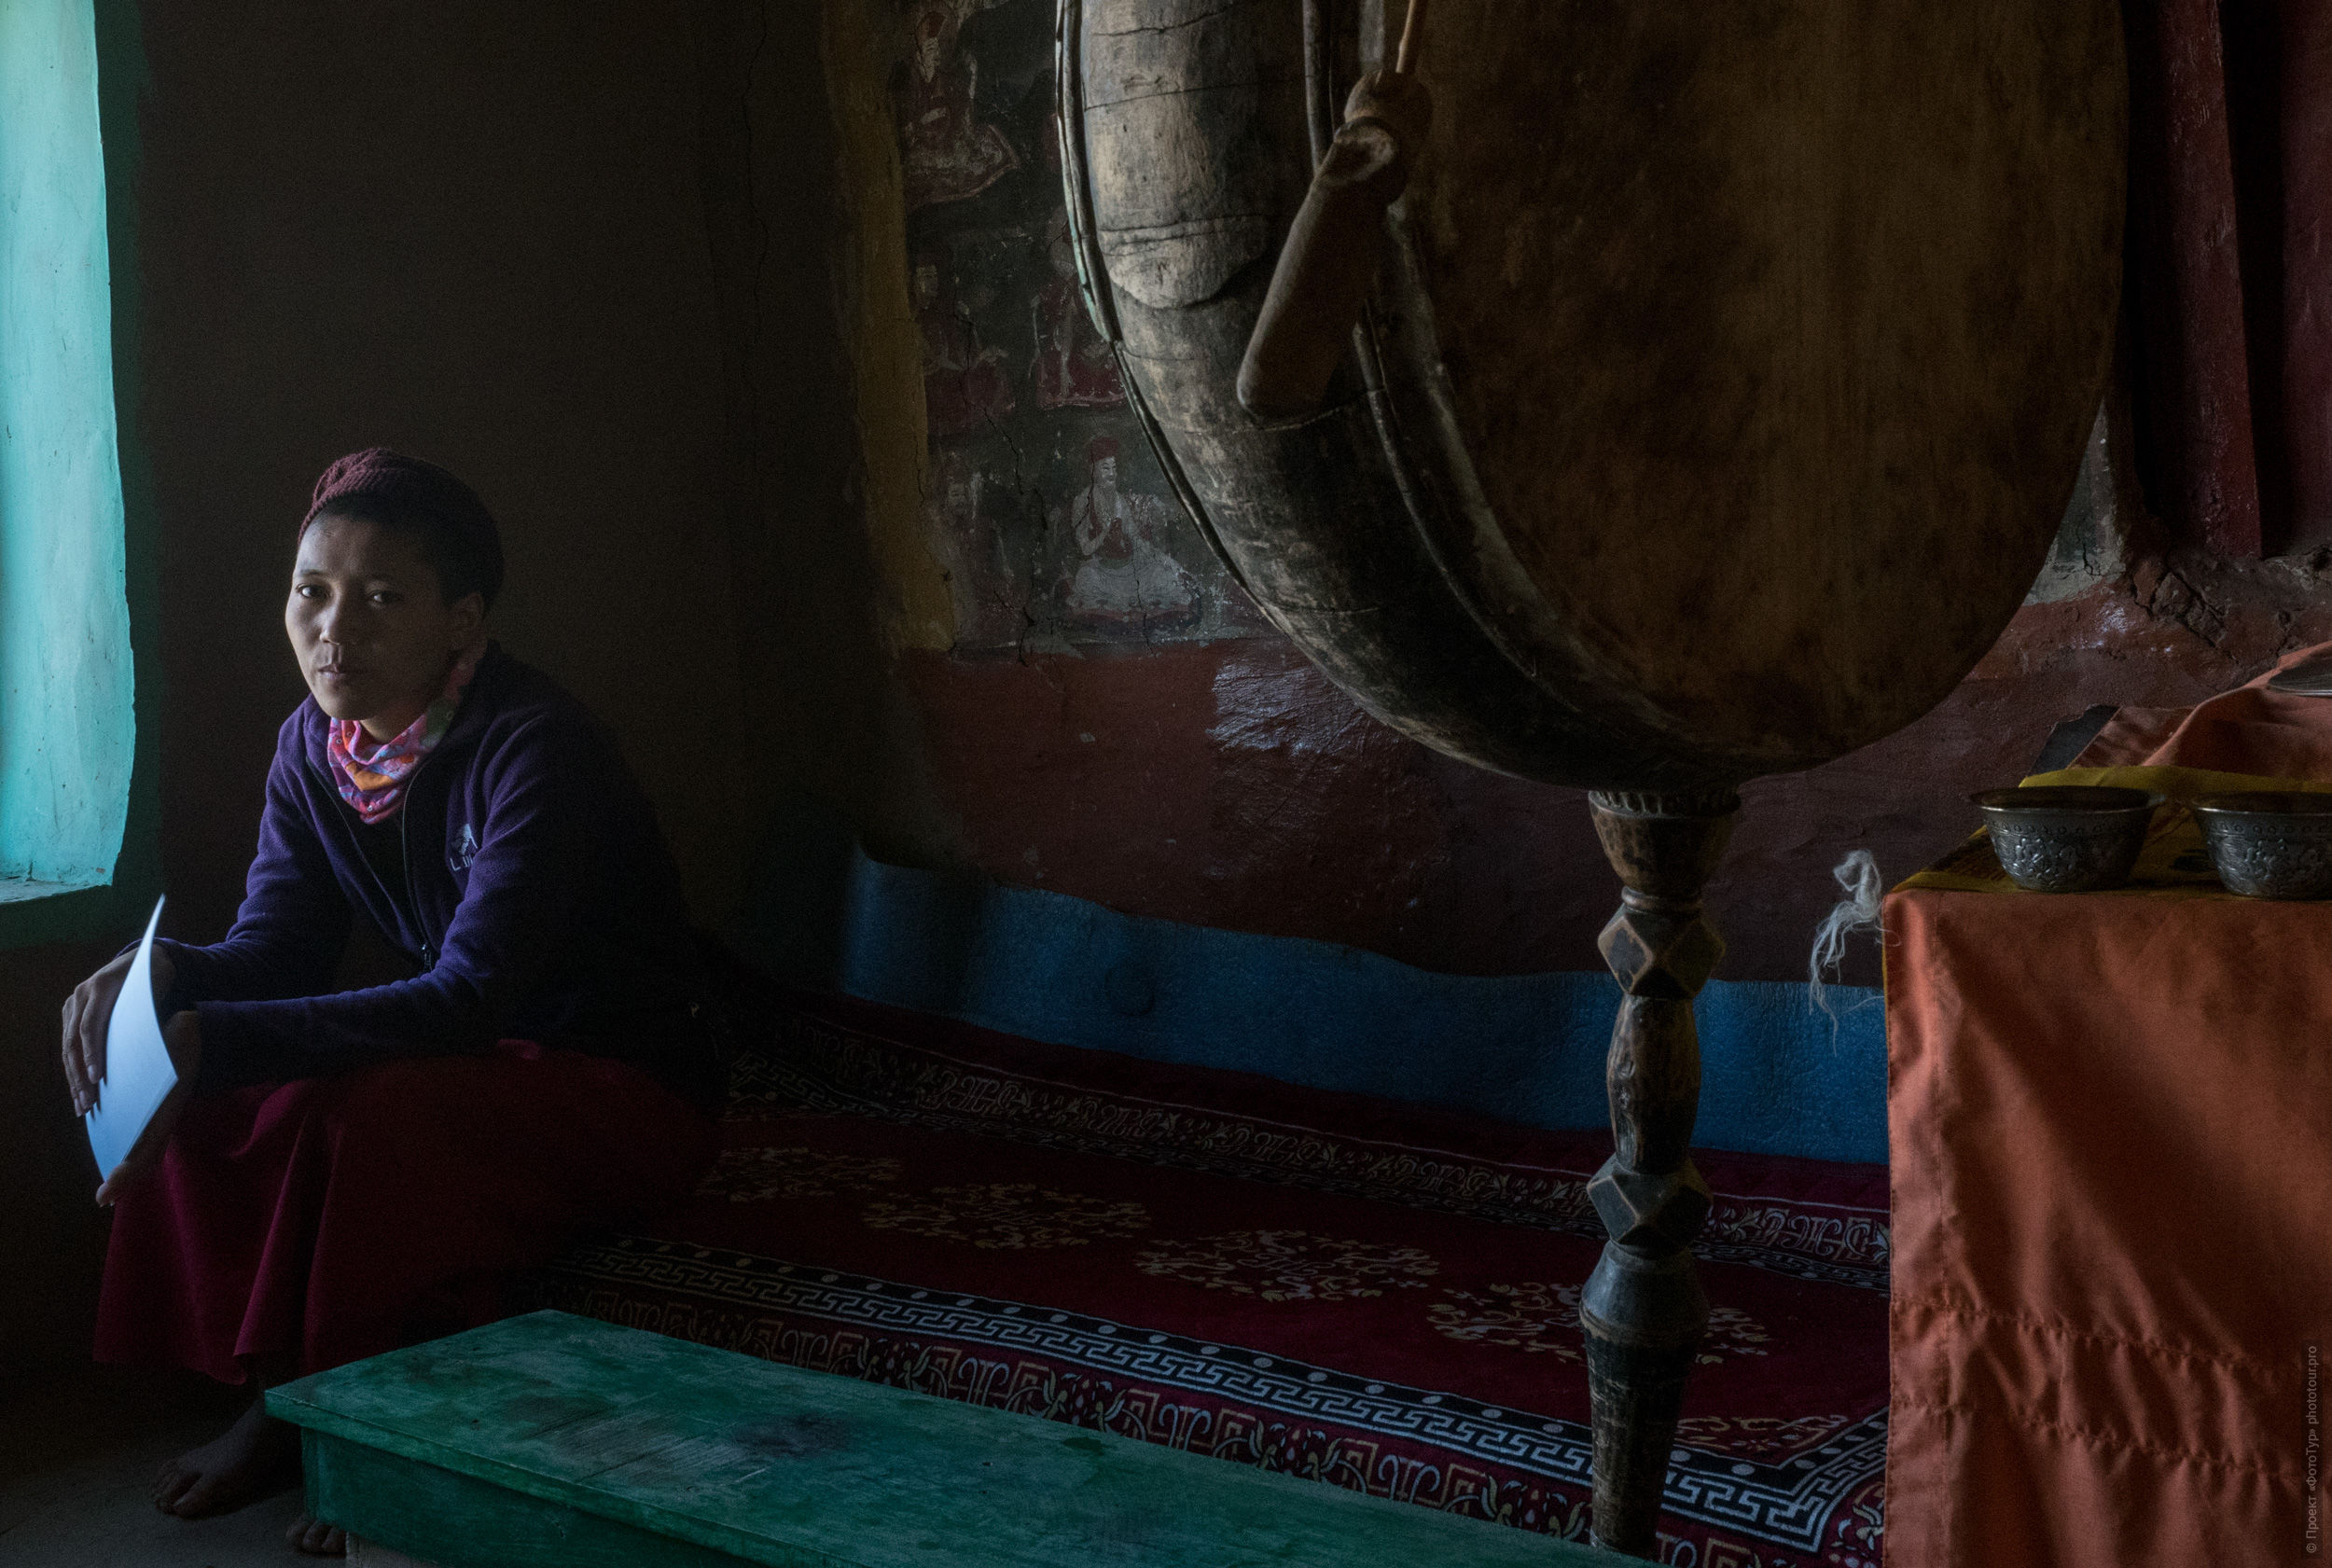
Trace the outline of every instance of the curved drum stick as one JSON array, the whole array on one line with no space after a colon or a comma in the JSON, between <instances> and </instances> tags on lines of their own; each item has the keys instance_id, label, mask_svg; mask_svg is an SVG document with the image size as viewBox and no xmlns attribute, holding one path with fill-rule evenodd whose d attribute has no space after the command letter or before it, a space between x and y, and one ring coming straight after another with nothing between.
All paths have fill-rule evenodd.
<instances>
[{"instance_id":1,"label":"curved drum stick","mask_svg":"<svg viewBox=\"0 0 2332 1568\"><path fill-rule=\"evenodd\" d=\"M1395 70L1397 75L1408 76L1412 73L1415 54L1422 46L1423 19L1428 0L1410 0L1397 50Z\"/></svg>"},{"instance_id":2,"label":"curved drum stick","mask_svg":"<svg viewBox=\"0 0 2332 1568\"><path fill-rule=\"evenodd\" d=\"M1260 419L1299 418L1318 409L1374 282L1386 210L1403 190L1432 116L1430 94L1414 74L1427 0L1410 0L1393 71L1370 73L1355 85L1347 102L1344 119L1319 167L1284 245L1240 369L1236 392L1242 405Z\"/></svg>"}]
</instances>

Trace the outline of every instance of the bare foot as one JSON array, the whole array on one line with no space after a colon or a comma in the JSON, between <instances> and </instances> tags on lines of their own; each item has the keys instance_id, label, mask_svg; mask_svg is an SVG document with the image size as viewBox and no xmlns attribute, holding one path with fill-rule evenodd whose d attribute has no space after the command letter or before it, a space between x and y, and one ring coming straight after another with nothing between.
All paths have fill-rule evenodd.
<instances>
[{"instance_id":1,"label":"bare foot","mask_svg":"<svg viewBox=\"0 0 2332 1568\"><path fill-rule=\"evenodd\" d=\"M302 1511L286 1530L286 1539L296 1550L308 1555L326 1557L344 1557L347 1552L347 1536L341 1528L319 1522Z\"/></svg>"},{"instance_id":2,"label":"bare foot","mask_svg":"<svg viewBox=\"0 0 2332 1568\"><path fill-rule=\"evenodd\" d=\"M256 1400L221 1436L166 1464L157 1477L151 1497L158 1509L187 1519L229 1511L296 1483L299 1477L299 1441L296 1429L265 1416L263 1404Z\"/></svg>"}]
</instances>

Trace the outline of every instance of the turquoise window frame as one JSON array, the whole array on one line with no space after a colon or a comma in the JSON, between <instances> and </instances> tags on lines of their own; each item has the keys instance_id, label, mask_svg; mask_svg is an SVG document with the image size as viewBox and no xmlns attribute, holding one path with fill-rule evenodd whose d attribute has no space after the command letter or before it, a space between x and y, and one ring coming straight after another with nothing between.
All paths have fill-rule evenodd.
<instances>
[{"instance_id":1,"label":"turquoise window frame","mask_svg":"<svg viewBox=\"0 0 2332 1568\"><path fill-rule=\"evenodd\" d=\"M136 100L143 75L133 0L0 0L0 946L111 937L144 912L159 882L152 737L157 691L149 493L133 439L136 378L135 243Z\"/></svg>"}]
</instances>

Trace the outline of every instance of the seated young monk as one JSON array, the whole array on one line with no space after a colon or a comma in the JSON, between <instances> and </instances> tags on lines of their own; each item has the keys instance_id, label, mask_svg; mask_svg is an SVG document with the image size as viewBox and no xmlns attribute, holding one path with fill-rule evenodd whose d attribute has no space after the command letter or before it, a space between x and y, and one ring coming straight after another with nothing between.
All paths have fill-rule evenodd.
<instances>
[{"instance_id":1,"label":"seated young monk","mask_svg":"<svg viewBox=\"0 0 2332 1568\"><path fill-rule=\"evenodd\" d=\"M492 1320L513 1273L551 1258L582 1229L685 1197L713 1155L716 1066L709 984L669 852L612 739L572 697L486 639L485 619L504 576L497 525L470 488L437 467L376 449L340 460L323 476L298 534L285 623L311 694L282 726L243 904L221 943L156 943L155 992L180 1082L134 1149L96 1194L115 1210L96 1338L100 1361L182 1367L260 1387ZM298 1441L256 1401L222 1437L167 1464L154 1486L157 1506L187 1519L229 1509L297 1479ZM64 1066L77 1111L92 1106L104 1068L105 1027L132 955L125 952L79 986L64 1007ZM420 973L398 982L333 992L335 967L358 913L409 954ZM344 1552L341 1533L302 1516L291 1542L322 1556Z\"/></svg>"}]
</instances>

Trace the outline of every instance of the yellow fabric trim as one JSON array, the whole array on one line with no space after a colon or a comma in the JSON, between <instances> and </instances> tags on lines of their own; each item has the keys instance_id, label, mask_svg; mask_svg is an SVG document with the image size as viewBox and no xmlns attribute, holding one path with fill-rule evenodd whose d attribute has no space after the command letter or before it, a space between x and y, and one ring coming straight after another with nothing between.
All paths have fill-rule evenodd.
<instances>
[{"instance_id":1,"label":"yellow fabric trim","mask_svg":"<svg viewBox=\"0 0 2332 1568\"><path fill-rule=\"evenodd\" d=\"M2209 795L2252 791L2332 792L2332 781L2277 778L2172 767L2071 768L2025 778L2022 786L2098 785L2155 791L2170 798L2157 815L2127 884L2092 896L2139 896L2174 899L2235 897L2219 883L2189 804ZM1950 854L1898 884L1895 891L1950 891L2035 896L2016 886L2000 867L1982 828Z\"/></svg>"},{"instance_id":2,"label":"yellow fabric trim","mask_svg":"<svg viewBox=\"0 0 2332 1568\"><path fill-rule=\"evenodd\" d=\"M2172 767L2126 767L2066 769L2022 779L2021 786L2091 785L2136 788L2161 792L2174 801L2189 802L2205 795L2256 791L2285 791L2332 793L2332 781L2278 778Z\"/></svg>"}]
</instances>

